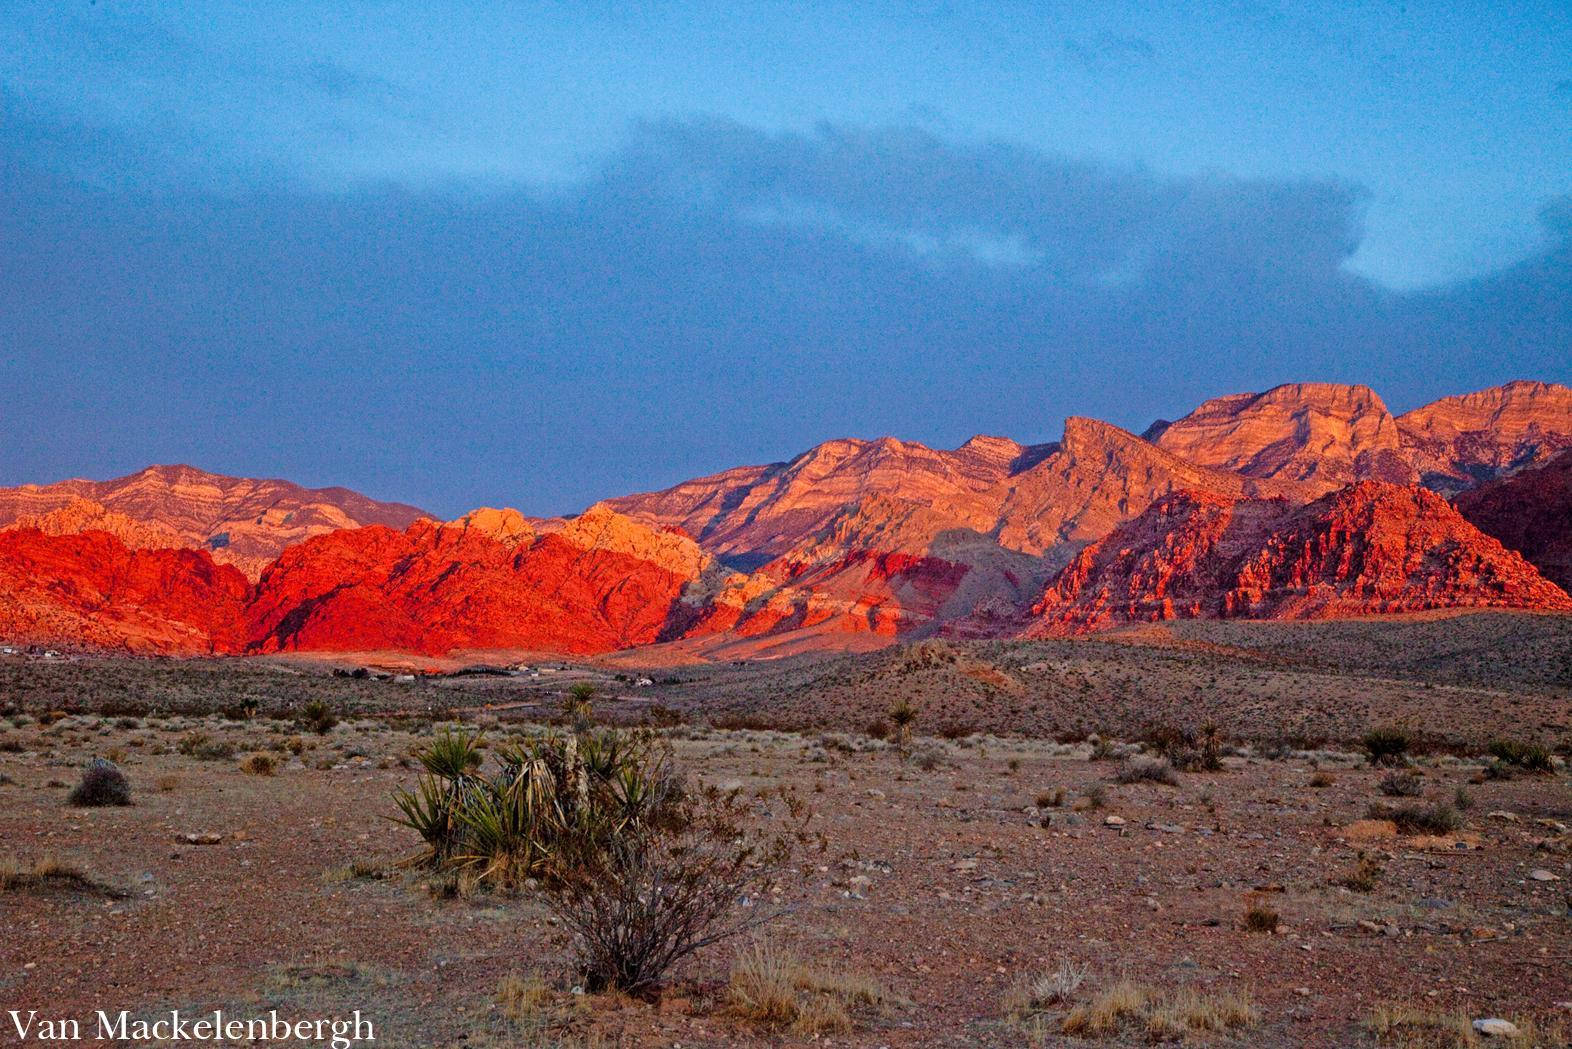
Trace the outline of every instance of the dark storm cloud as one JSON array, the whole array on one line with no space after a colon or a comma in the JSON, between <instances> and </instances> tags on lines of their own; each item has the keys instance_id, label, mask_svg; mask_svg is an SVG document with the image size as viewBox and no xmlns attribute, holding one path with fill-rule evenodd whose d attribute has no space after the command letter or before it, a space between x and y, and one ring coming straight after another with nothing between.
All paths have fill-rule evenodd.
<instances>
[{"instance_id":1,"label":"dark storm cloud","mask_svg":"<svg viewBox=\"0 0 1572 1049\"><path fill-rule=\"evenodd\" d=\"M1135 428L1214 394L1299 379L1370 382L1398 407L1520 375L1567 381L1572 283L1565 237L1543 256L1479 281L1418 295L1395 294L1350 275L1342 265L1358 245L1363 194L1341 183L1182 179L1058 158L1008 144L955 142L912 129L824 127L808 134L771 134L719 120L643 124L586 180L563 189L309 192L259 182L218 195L164 180L153 190L91 188L103 140L32 115L5 123L1 226L8 278L0 288L0 436L10 449L0 482L104 474L184 458L212 469L348 484L451 514L483 502L551 512L723 466L786 456L830 435L888 433L949 445L977 430L1052 440L1065 414L1092 414Z\"/></svg>"}]
</instances>

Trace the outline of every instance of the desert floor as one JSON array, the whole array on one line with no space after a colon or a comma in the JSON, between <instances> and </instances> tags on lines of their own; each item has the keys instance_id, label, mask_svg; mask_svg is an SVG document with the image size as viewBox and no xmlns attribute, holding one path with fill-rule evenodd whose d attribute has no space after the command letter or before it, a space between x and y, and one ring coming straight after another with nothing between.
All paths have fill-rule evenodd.
<instances>
[{"instance_id":1,"label":"desert floor","mask_svg":"<svg viewBox=\"0 0 1572 1049\"><path fill-rule=\"evenodd\" d=\"M0 857L11 865L0 898L0 1008L88 1018L94 1009L181 1009L371 1017L381 1046L1134 1045L1159 1040L1246 1046L1463 1045L1469 1018L1507 1017L1525 1034L1513 1044L1562 1045L1572 1021L1572 798L1567 772L1486 777L1485 739L1505 735L1566 747L1569 703L1558 660L1566 622L1489 616L1448 636L1423 622L1383 625L1371 637L1201 630L1074 645L933 644L828 661L651 672L649 686L625 666L539 665L519 676L466 675L413 682L335 677L319 664L17 657L0 661ZM612 721L657 722L690 776L761 799L792 791L811 806L818 842L798 852L780 898L790 909L762 935L774 951L798 958L839 1011L832 1019L773 1028L727 1005L736 941L701 952L657 1002L574 993L568 937L532 895L441 894L426 875L399 867L417 842L393 820L392 790L416 781L410 754L447 718L483 729L492 744L534 728L569 679L599 683L598 713ZM1179 772L1176 784L1116 781L1152 724L1214 716L1229 743L1221 772ZM1402 719L1434 748L1413 758L1420 798L1391 798L1352 741L1365 727ZM130 807L76 808L66 803L84 762L101 755L120 763L135 800ZM1369 809L1412 801L1461 806L1462 829L1440 837L1401 835ZM920 711L910 755L867 735L868 721L908 694ZM292 717L308 697L328 701L341 720L317 734ZM1392 641L1392 632L1424 630L1444 657ZM1084 730L1126 728L1098 761ZM1066 1020L1078 1007L1110 1028L1066 1034ZM48 857L86 879L25 877ZM272 775L243 772L243 759L261 751L277 758ZM1022 992L1064 969L1063 997ZM1111 1009L1113 992L1150 1003L1121 1018ZM1005 736L988 699L1031 732Z\"/></svg>"}]
</instances>

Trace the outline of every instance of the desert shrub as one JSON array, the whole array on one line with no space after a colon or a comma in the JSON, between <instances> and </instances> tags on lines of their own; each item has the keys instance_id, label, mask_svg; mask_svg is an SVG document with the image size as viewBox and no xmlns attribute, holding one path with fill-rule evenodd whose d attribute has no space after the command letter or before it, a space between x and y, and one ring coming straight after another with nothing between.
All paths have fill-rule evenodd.
<instances>
[{"instance_id":1,"label":"desert shrub","mask_svg":"<svg viewBox=\"0 0 1572 1049\"><path fill-rule=\"evenodd\" d=\"M12 736L0 737L0 752L9 753L21 753L25 748L21 740Z\"/></svg>"},{"instance_id":2,"label":"desert shrub","mask_svg":"<svg viewBox=\"0 0 1572 1049\"><path fill-rule=\"evenodd\" d=\"M911 761L919 770L931 772L948 764L950 759L941 747L925 745L916 749L911 756Z\"/></svg>"},{"instance_id":3,"label":"desert shrub","mask_svg":"<svg viewBox=\"0 0 1572 1049\"><path fill-rule=\"evenodd\" d=\"M1378 789L1384 795L1391 797L1418 797L1423 794L1424 784L1422 777L1412 771L1398 771L1385 774L1378 783Z\"/></svg>"},{"instance_id":4,"label":"desert shrub","mask_svg":"<svg viewBox=\"0 0 1572 1049\"><path fill-rule=\"evenodd\" d=\"M1041 792L1036 796L1034 803L1038 809L1062 807L1065 803L1067 794L1065 787L1060 786Z\"/></svg>"},{"instance_id":5,"label":"desert shrub","mask_svg":"<svg viewBox=\"0 0 1572 1049\"><path fill-rule=\"evenodd\" d=\"M903 757L907 754L910 746L912 731L918 717L918 712L906 699L902 698L892 705L888 712L888 719L894 727L894 736L893 741Z\"/></svg>"},{"instance_id":6,"label":"desert shrub","mask_svg":"<svg viewBox=\"0 0 1572 1049\"><path fill-rule=\"evenodd\" d=\"M1404 764L1409 750L1412 744L1412 734L1406 727L1392 725L1375 727L1366 732L1361 741L1371 764L1392 766Z\"/></svg>"},{"instance_id":7,"label":"desert shrub","mask_svg":"<svg viewBox=\"0 0 1572 1049\"><path fill-rule=\"evenodd\" d=\"M1530 772L1543 774L1554 773L1554 768L1550 751L1542 745L1511 739L1498 739L1491 742L1488 747L1488 753L1500 763Z\"/></svg>"},{"instance_id":8,"label":"desert shrub","mask_svg":"<svg viewBox=\"0 0 1572 1049\"><path fill-rule=\"evenodd\" d=\"M978 730L975 725L961 722L947 722L938 729L938 735L945 740L953 741L965 739L978 734Z\"/></svg>"},{"instance_id":9,"label":"desert shrub","mask_svg":"<svg viewBox=\"0 0 1572 1049\"><path fill-rule=\"evenodd\" d=\"M1091 740L1091 750L1089 756L1089 761L1096 761L1111 760L1117 756L1117 748L1113 741L1105 738L1095 737Z\"/></svg>"},{"instance_id":10,"label":"desert shrub","mask_svg":"<svg viewBox=\"0 0 1572 1049\"><path fill-rule=\"evenodd\" d=\"M426 846L412 864L461 872L481 882L511 889L529 878L558 877L567 863L563 848L570 843L583 852L587 840L608 842L639 827L668 821L684 790L671 768L667 751L648 733L625 734L613 731L575 735L550 734L497 747L498 770L489 776L481 773L480 735L449 729L416 754L425 771L415 789L394 792L401 823L419 833Z\"/></svg>"},{"instance_id":11,"label":"desert shrub","mask_svg":"<svg viewBox=\"0 0 1572 1049\"><path fill-rule=\"evenodd\" d=\"M1246 931L1265 933L1275 933L1281 924L1280 914L1273 908L1261 901L1254 901L1247 907L1243 920L1243 926Z\"/></svg>"},{"instance_id":12,"label":"desert shrub","mask_svg":"<svg viewBox=\"0 0 1572 1049\"><path fill-rule=\"evenodd\" d=\"M131 805L130 785L126 777L114 763L101 758L94 758L87 765L77 786L71 791L68 800L71 805L82 807L121 806Z\"/></svg>"},{"instance_id":13,"label":"desert shrub","mask_svg":"<svg viewBox=\"0 0 1572 1049\"><path fill-rule=\"evenodd\" d=\"M1372 806L1368 813L1369 818L1391 820L1402 834L1420 834L1443 835L1455 832L1463 826L1464 820L1460 813L1451 805L1439 802L1430 804L1412 803L1394 807L1379 805Z\"/></svg>"},{"instance_id":14,"label":"desert shrub","mask_svg":"<svg viewBox=\"0 0 1572 1049\"><path fill-rule=\"evenodd\" d=\"M256 699L247 698L239 701L225 710L222 714L226 719L236 721L249 721L254 719L259 711L259 704Z\"/></svg>"},{"instance_id":15,"label":"desert shrub","mask_svg":"<svg viewBox=\"0 0 1572 1049\"><path fill-rule=\"evenodd\" d=\"M188 733L181 738L177 744L177 750L180 754L202 760L221 760L233 757L235 750L234 745L226 741L214 739L204 732L197 730Z\"/></svg>"},{"instance_id":16,"label":"desert shrub","mask_svg":"<svg viewBox=\"0 0 1572 1049\"><path fill-rule=\"evenodd\" d=\"M1219 727L1214 723L1208 722L1197 731L1188 727L1163 724L1148 729L1141 739L1147 749L1164 758L1176 769L1193 772L1218 771L1223 767L1221 761L1222 741Z\"/></svg>"},{"instance_id":17,"label":"desert shrub","mask_svg":"<svg viewBox=\"0 0 1572 1049\"><path fill-rule=\"evenodd\" d=\"M1361 851L1355 861L1344 873L1332 879L1332 883L1359 892L1369 892L1373 890L1384 871L1378 860Z\"/></svg>"},{"instance_id":18,"label":"desert shrub","mask_svg":"<svg viewBox=\"0 0 1572 1049\"><path fill-rule=\"evenodd\" d=\"M278 760L274 755L264 752L257 752L249 755L242 759L239 765L241 771L248 774L263 776L273 776L277 769Z\"/></svg>"},{"instance_id":19,"label":"desert shrub","mask_svg":"<svg viewBox=\"0 0 1572 1049\"><path fill-rule=\"evenodd\" d=\"M295 720L305 729L319 735L326 735L336 727L339 720L337 714L329 703L320 699L313 699L302 705L296 713Z\"/></svg>"},{"instance_id":20,"label":"desert shrub","mask_svg":"<svg viewBox=\"0 0 1572 1049\"><path fill-rule=\"evenodd\" d=\"M1471 809L1474 804L1474 799L1466 787L1458 786L1454 793L1454 807L1461 812L1465 812Z\"/></svg>"},{"instance_id":21,"label":"desert shrub","mask_svg":"<svg viewBox=\"0 0 1572 1049\"><path fill-rule=\"evenodd\" d=\"M678 709L659 703L653 703L647 708L644 721L648 726L658 728L672 728L682 725L685 720L683 713Z\"/></svg>"},{"instance_id":22,"label":"desert shrub","mask_svg":"<svg viewBox=\"0 0 1572 1049\"><path fill-rule=\"evenodd\" d=\"M1178 777L1172 765L1165 759L1137 756L1123 762L1116 771L1113 778L1117 783L1126 784L1150 782L1177 786Z\"/></svg>"},{"instance_id":23,"label":"desert shrub","mask_svg":"<svg viewBox=\"0 0 1572 1049\"><path fill-rule=\"evenodd\" d=\"M1309 778L1309 785L1313 788L1321 789L1332 786L1335 782L1335 778L1329 772L1323 771L1318 771Z\"/></svg>"},{"instance_id":24,"label":"desert shrub","mask_svg":"<svg viewBox=\"0 0 1572 1049\"><path fill-rule=\"evenodd\" d=\"M890 723L883 718L874 718L864 727L864 734L872 739L883 741L889 740L892 731Z\"/></svg>"},{"instance_id":25,"label":"desert shrub","mask_svg":"<svg viewBox=\"0 0 1572 1049\"><path fill-rule=\"evenodd\" d=\"M758 928L783 913L758 901L744 908L741 902L768 900L770 887L790 853L790 841L783 835L759 844L742 828L746 804L737 793L707 788L698 792L677 791L656 818L629 822L610 835L584 823L572 827L561 843L561 855L547 887L547 906L574 936L575 963L587 991L615 989L638 996L661 985L673 967L700 949Z\"/></svg>"}]
</instances>

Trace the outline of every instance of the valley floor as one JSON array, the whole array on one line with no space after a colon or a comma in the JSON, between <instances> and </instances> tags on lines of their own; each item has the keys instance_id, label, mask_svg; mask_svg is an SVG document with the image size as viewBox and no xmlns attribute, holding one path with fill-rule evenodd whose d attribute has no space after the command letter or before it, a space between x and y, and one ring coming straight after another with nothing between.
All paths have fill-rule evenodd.
<instances>
[{"instance_id":1,"label":"valley floor","mask_svg":"<svg viewBox=\"0 0 1572 1049\"><path fill-rule=\"evenodd\" d=\"M1192 1042L1248 1046L1454 1045L1455 1018L1506 1017L1551 1046L1572 1026L1572 796L1567 773L1489 778L1464 740L1489 733L1567 739L1568 702L1553 654L1490 674L1456 652L1526 630L1525 653L1566 627L1489 618L1450 635L1451 661L1415 656L1427 626L1390 652L1336 630L1295 640L1208 627L1079 646L925 646L827 662L669 672L646 687L621 668L566 666L537 678L466 676L418 684L333 677L320 668L233 661L0 660L0 857L16 864L0 874L0 1008L90 1018L93 1009L183 1009L371 1017L379 1046L1146 1045L1178 1013L1129 1015L1101 1033L1065 1034L1065 1017L1129 980L1157 996L1194 992L1191 1003L1250 1003L1244 1025L1186 1036ZM884 1001L852 1007L852 1030L770 1030L727 1010L724 993L736 944L704 951L658 1004L572 993L565 935L537 899L477 893L439 899L397 862L415 849L412 833L394 824L390 791L416 780L408 757L438 719L460 711L495 743L546 713L569 679L599 680L605 714L628 721L683 719L665 731L682 766L699 779L753 796L792 791L811 805L823 843L800 855L769 942L822 970L883 988ZM1116 782L1129 742L1096 761L1089 742L949 732L937 697L955 685L958 714L988 698L1018 704L1068 740L1069 674L1092 681L1090 695L1124 697L1093 712L1112 723L1177 680L1189 683L1159 715L1186 714L1191 695L1237 739L1220 772L1180 772L1177 784ZM1418 756L1420 802L1463 806L1463 828L1443 837L1401 836L1367 812L1395 801L1344 738L1395 712L1412 715L1443 709L1436 735L1461 753ZM78 809L65 802L85 760L112 755L132 781L132 807ZM796 731L706 724L702 708L789 719L827 702L812 689L859 697L838 726ZM908 685L923 704L910 758L861 731ZM1248 739L1300 707L1315 709L1330 689L1328 731L1309 748ZM1067 964L1085 977L1062 1001L1023 1005L1020 987ZM287 718L307 698L325 698L342 717L321 735ZM24 877L46 855L88 881ZM274 775L246 774L241 762L255 751L278 756ZM1277 932L1248 930L1249 911L1278 917Z\"/></svg>"}]
</instances>

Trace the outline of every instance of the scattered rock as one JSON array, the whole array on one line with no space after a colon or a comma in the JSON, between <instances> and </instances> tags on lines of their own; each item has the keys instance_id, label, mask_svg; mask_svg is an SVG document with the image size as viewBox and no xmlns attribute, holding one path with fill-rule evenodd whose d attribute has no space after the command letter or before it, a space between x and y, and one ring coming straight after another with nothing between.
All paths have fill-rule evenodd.
<instances>
[{"instance_id":1,"label":"scattered rock","mask_svg":"<svg viewBox=\"0 0 1572 1049\"><path fill-rule=\"evenodd\" d=\"M1531 880L1542 882L1551 882L1560 880L1559 876L1546 869L1535 869L1528 874Z\"/></svg>"},{"instance_id":2,"label":"scattered rock","mask_svg":"<svg viewBox=\"0 0 1572 1049\"><path fill-rule=\"evenodd\" d=\"M1521 1032L1516 1025L1506 1020L1498 1018L1482 1018L1473 1020L1472 1027L1475 1032L1485 1037L1518 1038Z\"/></svg>"},{"instance_id":3,"label":"scattered rock","mask_svg":"<svg viewBox=\"0 0 1572 1049\"><path fill-rule=\"evenodd\" d=\"M178 836L178 840L185 844L194 845L212 845L221 843L223 837L216 833L186 833Z\"/></svg>"},{"instance_id":4,"label":"scattered rock","mask_svg":"<svg viewBox=\"0 0 1572 1049\"><path fill-rule=\"evenodd\" d=\"M1107 815L1103 821L1104 825L1110 827L1123 827L1126 822L1123 818L1116 815Z\"/></svg>"}]
</instances>

